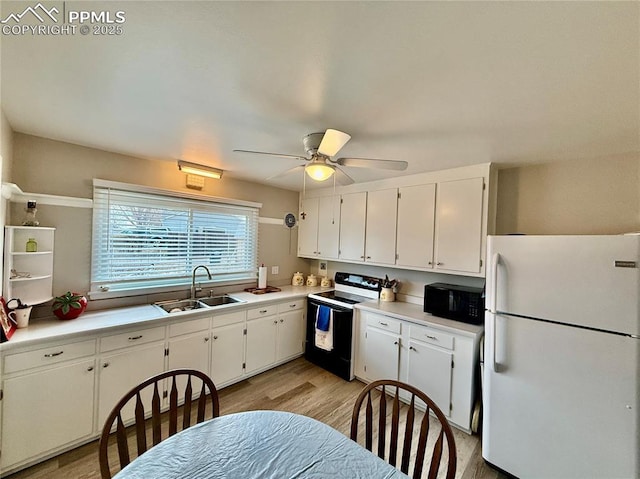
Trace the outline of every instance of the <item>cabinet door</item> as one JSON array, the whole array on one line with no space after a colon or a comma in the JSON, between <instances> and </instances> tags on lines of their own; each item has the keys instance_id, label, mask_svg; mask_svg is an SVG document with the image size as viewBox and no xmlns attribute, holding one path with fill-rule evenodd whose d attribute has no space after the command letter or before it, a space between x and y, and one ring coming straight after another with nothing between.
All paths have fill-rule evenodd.
<instances>
[{"instance_id":1,"label":"cabinet door","mask_svg":"<svg viewBox=\"0 0 640 479\"><path fill-rule=\"evenodd\" d=\"M211 367L211 376L217 387L243 375L244 343L244 334L245 322L214 328L212 333L213 337Z\"/></svg>"},{"instance_id":2,"label":"cabinet door","mask_svg":"<svg viewBox=\"0 0 640 479\"><path fill-rule=\"evenodd\" d=\"M298 254L302 256L317 256L318 246L318 210L319 198L305 198L301 203L302 210L301 211L305 215L299 215L298 232Z\"/></svg>"},{"instance_id":3,"label":"cabinet door","mask_svg":"<svg viewBox=\"0 0 640 479\"><path fill-rule=\"evenodd\" d=\"M410 340L409 344L408 365L407 369L408 373L407 382L426 393L436 404L446 416L450 415L451 394L452 364L453 356L452 352L441 350L423 343Z\"/></svg>"},{"instance_id":4,"label":"cabinet door","mask_svg":"<svg viewBox=\"0 0 640 479\"><path fill-rule=\"evenodd\" d=\"M341 201L340 228L340 251L339 258L343 260L356 261L364 261L364 252L365 230L367 205L365 192L342 195Z\"/></svg>"},{"instance_id":5,"label":"cabinet door","mask_svg":"<svg viewBox=\"0 0 640 479\"><path fill-rule=\"evenodd\" d=\"M276 356L278 361L301 355L304 349L303 345L306 331L305 324L305 317L303 309L286 313L279 314L278 323L277 352Z\"/></svg>"},{"instance_id":6,"label":"cabinet door","mask_svg":"<svg viewBox=\"0 0 640 479\"><path fill-rule=\"evenodd\" d=\"M128 349L120 353L103 356L99 364L99 399L98 424L100 429L112 409L125 393L138 384L150 377L163 372L164 368L164 354L165 348L164 343L156 343L151 345ZM133 418L133 405L123 411L123 421ZM150 403L150 395L144 400Z\"/></svg>"},{"instance_id":7,"label":"cabinet door","mask_svg":"<svg viewBox=\"0 0 640 479\"><path fill-rule=\"evenodd\" d=\"M276 316L270 316L262 318L256 319L247 322L246 353L246 361L245 371L248 373L264 368L274 363L276 358L276 339L277 325L278 321Z\"/></svg>"},{"instance_id":8,"label":"cabinet door","mask_svg":"<svg viewBox=\"0 0 640 479\"><path fill-rule=\"evenodd\" d=\"M94 380L95 376L94 359L7 379L3 383L3 395L2 450L1 463L3 469L37 455L91 435L93 426Z\"/></svg>"},{"instance_id":9,"label":"cabinet door","mask_svg":"<svg viewBox=\"0 0 640 479\"><path fill-rule=\"evenodd\" d=\"M329 259L337 259L339 251L340 212L340 198L337 196L319 198L318 213L317 247L318 257Z\"/></svg>"},{"instance_id":10,"label":"cabinet door","mask_svg":"<svg viewBox=\"0 0 640 479\"><path fill-rule=\"evenodd\" d=\"M399 371L399 336L374 328L367 328L366 333L366 349L365 347L366 363L365 368L367 378L373 381L380 379L392 379L397 380Z\"/></svg>"},{"instance_id":11,"label":"cabinet door","mask_svg":"<svg viewBox=\"0 0 640 479\"><path fill-rule=\"evenodd\" d=\"M207 330L189 335L173 338L169 342L168 369L175 369L182 368L193 369L209 374L209 331ZM182 393L186 385L186 378L178 378L177 384L178 390ZM195 387L201 383L192 383L194 397L199 395L199 388ZM181 401L185 398L180 394L179 399Z\"/></svg>"},{"instance_id":12,"label":"cabinet door","mask_svg":"<svg viewBox=\"0 0 640 479\"><path fill-rule=\"evenodd\" d=\"M396 243L397 193L397 189L381 190L367 192L367 212L365 245L365 260L369 262L385 264L395 264Z\"/></svg>"},{"instance_id":13,"label":"cabinet door","mask_svg":"<svg viewBox=\"0 0 640 479\"><path fill-rule=\"evenodd\" d=\"M480 272L483 194L483 178L473 178L467 179L438 183L436 207L436 235L435 256L437 269L476 273Z\"/></svg>"},{"instance_id":14,"label":"cabinet door","mask_svg":"<svg viewBox=\"0 0 640 479\"><path fill-rule=\"evenodd\" d=\"M397 254L396 265L415 268L428 269L433 268L434 227L435 215L435 184L427 184L400 188L398 202L397 233L397 244L396 248Z\"/></svg>"}]
</instances>

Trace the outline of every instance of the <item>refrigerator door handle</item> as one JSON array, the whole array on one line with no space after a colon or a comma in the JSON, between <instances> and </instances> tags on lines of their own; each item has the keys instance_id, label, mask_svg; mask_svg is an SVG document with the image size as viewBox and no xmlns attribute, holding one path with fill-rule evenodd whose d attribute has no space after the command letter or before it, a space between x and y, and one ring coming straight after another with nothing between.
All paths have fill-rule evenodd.
<instances>
[{"instance_id":1,"label":"refrigerator door handle","mask_svg":"<svg viewBox=\"0 0 640 479\"><path fill-rule=\"evenodd\" d=\"M498 272L500 260L500 253L494 253L491 260L491 269L492 273L491 292L489 310L491 314L493 323L492 326L492 368L495 373L499 373L499 367L496 360L497 338L497 319L496 315L497 305L497 300Z\"/></svg>"},{"instance_id":2,"label":"refrigerator door handle","mask_svg":"<svg viewBox=\"0 0 640 479\"><path fill-rule=\"evenodd\" d=\"M500 369L498 365L496 360L496 356L497 342L496 343L497 335L496 331L497 327L497 318L495 314L491 315L493 321L492 328L492 368L495 373L500 373Z\"/></svg>"},{"instance_id":3,"label":"refrigerator door handle","mask_svg":"<svg viewBox=\"0 0 640 479\"><path fill-rule=\"evenodd\" d=\"M489 311L494 314L496 313L497 301L497 287L498 281L497 277L498 275L498 268L500 260L500 253L494 253L492 257L491 270L492 268L491 299L490 297L491 302L489 306Z\"/></svg>"}]
</instances>

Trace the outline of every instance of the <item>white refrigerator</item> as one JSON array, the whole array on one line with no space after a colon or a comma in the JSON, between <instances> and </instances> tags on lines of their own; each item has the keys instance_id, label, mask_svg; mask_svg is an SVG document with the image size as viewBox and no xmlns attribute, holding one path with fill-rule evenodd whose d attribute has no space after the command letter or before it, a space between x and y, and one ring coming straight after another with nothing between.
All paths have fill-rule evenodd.
<instances>
[{"instance_id":1,"label":"white refrigerator","mask_svg":"<svg viewBox=\"0 0 640 479\"><path fill-rule=\"evenodd\" d=\"M482 456L491 464L519 478L621 478L638 479L640 475L640 235L613 236L489 236L487 258L490 262L486 285Z\"/></svg>"}]
</instances>

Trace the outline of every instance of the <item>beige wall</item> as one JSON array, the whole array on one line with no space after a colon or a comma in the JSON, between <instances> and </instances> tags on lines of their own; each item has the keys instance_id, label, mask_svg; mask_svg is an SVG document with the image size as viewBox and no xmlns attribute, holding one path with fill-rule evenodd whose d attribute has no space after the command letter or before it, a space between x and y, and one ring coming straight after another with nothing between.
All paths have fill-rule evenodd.
<instances>
[{"instance_id":1,"label":"beige wall","mask_svg":"<svg viewBox=\"0 0 640 479\"><path fill-rule=\"evenodd\" d=\"M613 234L640 230L640 158L637 154L620 157L590 160L549 163L499 170L498 180L497 234L516 232L531 234ZM14 134L12 180L25 191L91 198L92 194L91 180L95 177L171 189L189 191L184 185L184 175L178 172L175 163L140 159L21 134ZM88 291L91 244L91 210L42 205L37 212L42 225L57 226L55 265L54 293L59 294L67 290ZM318 262L296 258L297 243L297 228L291 231L280 225L260 224L259 261L269 266L278 265L281 273L276 277L270 276L269 284L288 284L294 271L317 273ZM297 212L298 193L233 179L226 176L220 181L206 180L205 194L262 202L261 217L282 218L286 212ZM403 282L401 292L408 299L420 300L424 284L440 281L482 286L482 278L469 278L387 268L329 262L330 277L337 271L348 271L382 277L386 274ZM17 222L22 217L24 205L12 204L13 217ZM150 298L135 298L127 303L144 302ZM97 306L103 307L112 306L114 302L106 301Z\"/></svg>"},{"instance_id":2,"label":"beige wall","mask_svg":"<svg viewBox=\"0 0 640 479\"><path fill-rule=\"evenodd\" d=\"M640 230L640 153L608 158L550 163L499 170L496 234L518 233L533 234L616 234Z\"/></svg>"},{"instance_id":3,"label":"beige wall","mask_svg":"<svg viewBox=\"0 0 640 479\"><path fill-rule=\"evenodd\" d=\"M178 170L175 162L141 159L23 134L17 133L13 135L14 144L12 182L16 183L23 191L75 197L92 198L92 179L97 178L189 192L195 192L185 187L185 175ZM56 249L54 267L54 294L58 295L68 290L87 292L90 284L91 240L92 214L91 209L53 206L39 204L38 209L38 218L42 226L56 226ZM200 192L209 195L263 203L259 216L282 219L287 212L298 212L298 193L290 191L234 179L225 174L221 180L205 179L205 188ZM308 261L296 257L297 230L290 231L282 225L259 224L259 262L269 266L279 265L279 275L269 277L269 285L288 284L295 270L309 270ZM140 302L147 302L147 297L120 301L91 302L93 308ZM19 222L23 214L24 204L12 203L11 209L14 220Z\"/></svg>"}]
</instances>

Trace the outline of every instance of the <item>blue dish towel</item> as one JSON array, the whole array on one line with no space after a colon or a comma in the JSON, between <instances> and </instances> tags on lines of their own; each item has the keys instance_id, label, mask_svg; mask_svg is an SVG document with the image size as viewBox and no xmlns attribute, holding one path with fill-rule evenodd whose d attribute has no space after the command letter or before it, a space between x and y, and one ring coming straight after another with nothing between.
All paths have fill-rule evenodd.
<instances>
[{"instance_id":1,"label":"blue dish towel","mask_svg":"<svg viewBox=\"0 0 640 479\"><path fill-rule=\"evenodd\" d=\"M328 306L320 305L318 307L315 328L321 331L329 331L330 323L330 316L331 310Z\"/></svg>"}]
</instances>

